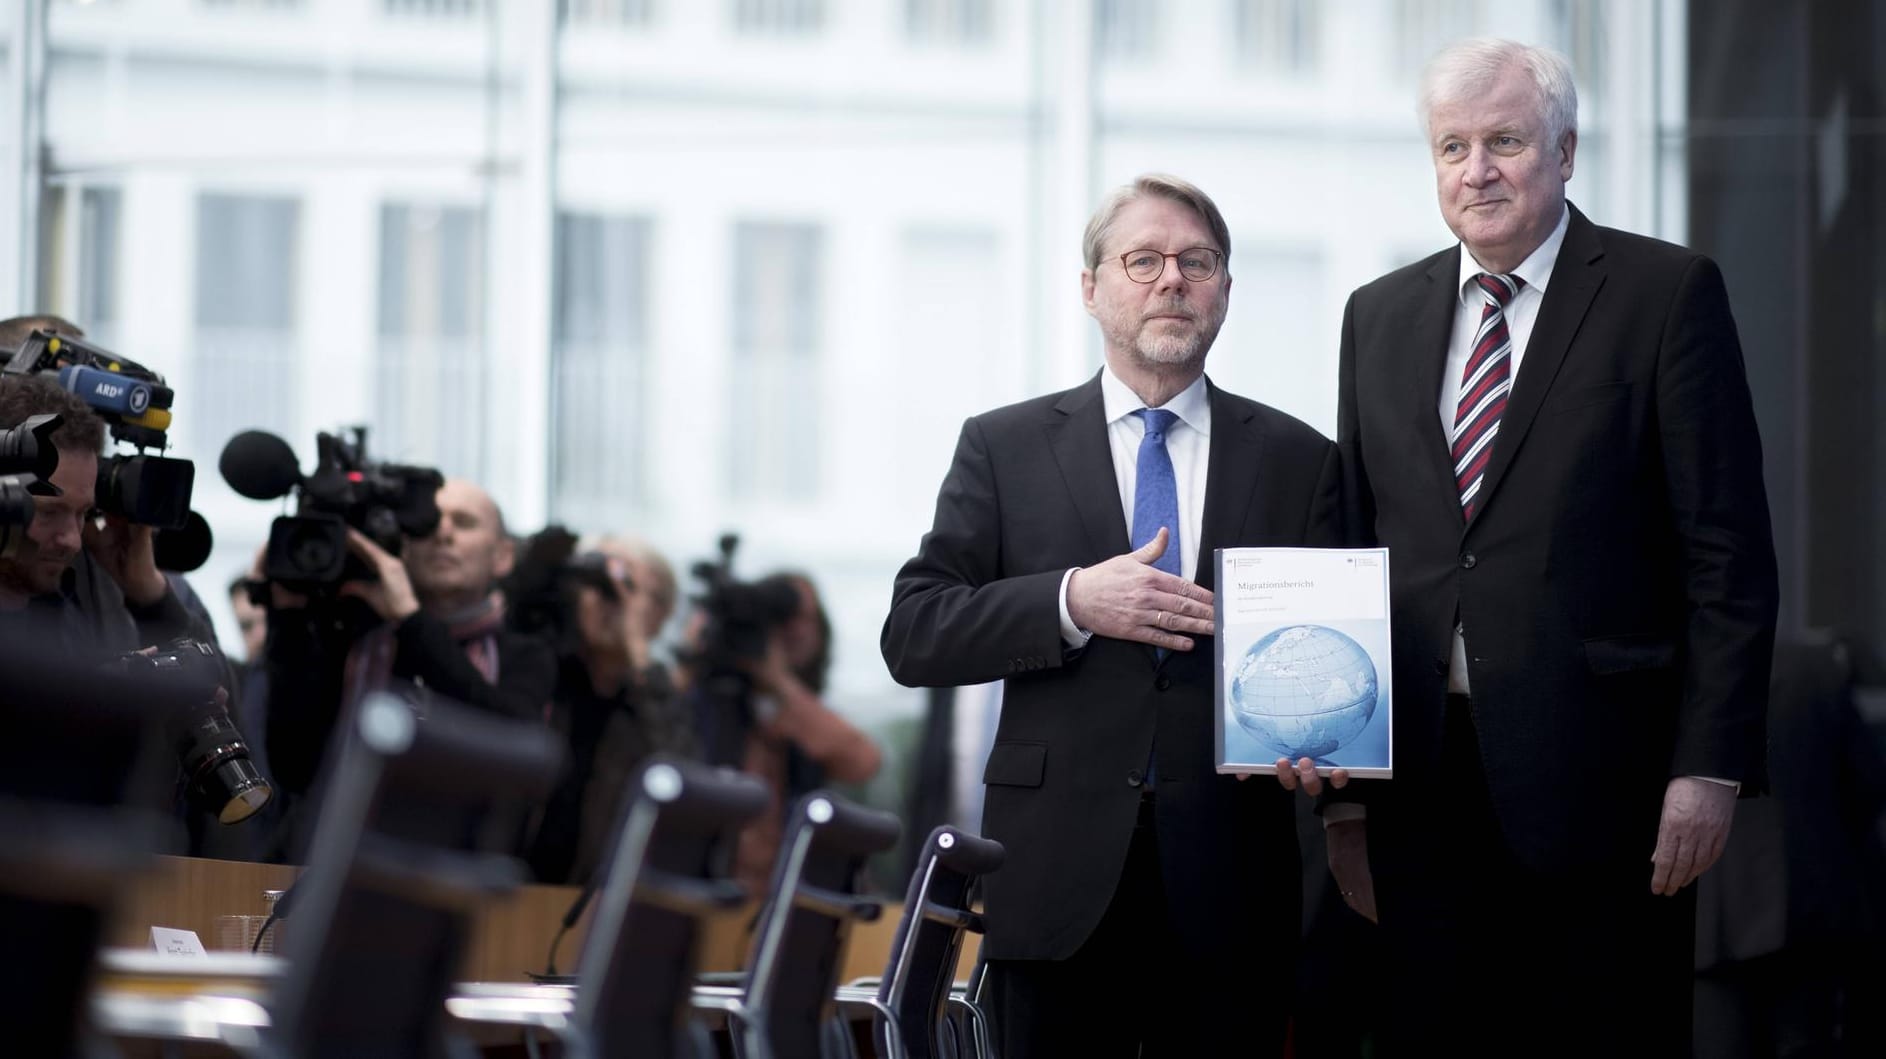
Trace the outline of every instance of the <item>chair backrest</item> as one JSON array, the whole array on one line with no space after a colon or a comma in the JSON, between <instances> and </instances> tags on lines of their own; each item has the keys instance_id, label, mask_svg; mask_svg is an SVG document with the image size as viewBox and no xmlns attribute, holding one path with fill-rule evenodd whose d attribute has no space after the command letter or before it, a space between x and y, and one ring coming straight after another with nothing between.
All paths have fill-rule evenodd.
<instances>
[{"instance_id":1,"label":"chair backrest","mask_svg":"<svg viewBox=\"0 0 1886 1059\"><path fill-rule=\"evenodd\" d=\"M267 1044L277 1054L304 1056L438 1056L450 1053L443 1006L463 953L472 911L485 900L513 889L527 878L524 867L509 855L518 811L548 792L562 755L551 733L540 726L505 720L434 701L423 719L392 694L366 697L349 718L336 766L328 777L307 871L293 892L294 912L283 924L290 969L270 1003L273 1024Z\"/></svg>"},{"instance_id":2,"label":"chair backrest","mask_svg":"<svg viewBox=\"0 0 1886 1059\"><path fill-rule=\"evenodd\" d=\"M88 987L110 909L155 847L163 823L158 809L165 801L178 768L158 734L165 697L147 676L100 670L53 639L25 627L8 630L0 648L0 806L0 931L21 956L0 970L0 1012L8 1054L62 1057L78 1052Z\"/></svg>"},{"instance_id":3,"label":"chair backrest","mask_svg":"<svg viewBox=\"0 0 1886 1059\"><path fill-rule=\"evenodd\" d=\"M824 790L804 795L788 814L767 904L759 922L745 982L744 999L749 1016L742 1032L782 1056L819 1055L822 1035L836 1012L835 991L852 923L875 920L882 910L881 903L860 895L866 860L894 845L902 827L892 814L858 806Z\"/></svg>"},{"instance_id":4,"label":"chair backrest","mask_svg":"<svg viewBox=\"0 0 1886 1059\"><path fill-rule=\"evenodd\" d=\"M645 764L633 777L579 963L571 1054L589 1057L637 1056L664 1059L684 1053L691 992L705 920L742 907L750 900L743 887L729 879L733 841L741 826L763 812L770 798L766 785L748 775L660 756Z\"/></svg>"},{"instance_id":5,"label":"chair backrest","mask_svg":"<svg viewBox=\"0 0 1886 1059\"><path fill-rule=\"evenodd\" d=\"M942 1037L954 975L966 933L983 933L983 918L973 908L981 876L1000 868L1006 856L1001 844L945 825L934 828L920 853L908 887L903 911L877 998L895 1016L888 1026L880 1019L878 1034L895 1033L900 1038L903 1053L915 1059L929 1059L945 1051Z\"/></svg>"}]
</instances>

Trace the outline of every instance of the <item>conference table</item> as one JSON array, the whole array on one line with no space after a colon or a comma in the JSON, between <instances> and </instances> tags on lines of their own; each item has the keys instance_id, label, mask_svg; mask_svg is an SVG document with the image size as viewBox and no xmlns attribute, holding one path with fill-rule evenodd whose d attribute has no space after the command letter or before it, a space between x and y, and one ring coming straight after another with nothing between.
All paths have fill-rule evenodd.
<instances>
[{"instance_id":1,"label":"conference table","mask_svg":"<svg viewBox=\"0 0 1886 1059\"><path fill-rule=\"evenodd\" d=\"M132 884L109 929L91 999L92 1023L131 1056L220 1056L245 1043L269 1023L263 1000L292 952L268 955L215 951L199 956L171 955L154 948L151 927L193 930L208 948L216 943L216 917L264 912L263 891L287 889L301 872L300 867L167 856L155 858L149 870ZM518 1047L528 1026L551 1028L572 1008L572 987L532 984L528 973L544 970L553 937L579 892L576 887L527 885L483 907L475 917L470 943L447 1012L479 1047L502 1054ZM879 919L853 928L840 979L847 981L883 973L901 907L891 902ZM723 917L708 926L699 963L703 973L740 971L747 952L752 914ZM559 945L558 968L567 973L577 964L589 918L587 910Z\"/></svg>"}]
</instances>

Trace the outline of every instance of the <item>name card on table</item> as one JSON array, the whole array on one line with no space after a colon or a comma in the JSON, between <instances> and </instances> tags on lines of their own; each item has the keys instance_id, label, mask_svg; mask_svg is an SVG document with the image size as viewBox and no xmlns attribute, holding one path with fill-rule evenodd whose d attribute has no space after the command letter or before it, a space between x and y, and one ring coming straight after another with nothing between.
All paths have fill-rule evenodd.
<instances>
[{"instance_id":1,"label":"name card on table","mask_svg":"<svg viewBox=\"0 0 1886 1059\"><path fill-rule=\"evenodd\" d=\"M207 957L207 953L195 931L154 926L150 928L153 948L166 955L181 957Z\"/></svg>"}]
</instances>

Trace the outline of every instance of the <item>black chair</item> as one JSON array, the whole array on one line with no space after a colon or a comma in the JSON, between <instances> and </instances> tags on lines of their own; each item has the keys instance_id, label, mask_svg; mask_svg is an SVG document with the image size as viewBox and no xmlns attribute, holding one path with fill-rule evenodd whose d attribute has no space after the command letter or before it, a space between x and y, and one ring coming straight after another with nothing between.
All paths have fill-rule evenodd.
<instances>
[{"instance_id":1,"label":"black chair","mask_svg":"<svg viewBox=\"0 0 1886 1059\"><path fill-rule=\"evenodd\" d=\"M423 718L391 694L366 697L350 718L336 766L328 776L308 871L293 891L295 909L282 942L292 961L269 1005L272 1024L262 1037L263 1054L302 1057L434 1059L468 1052L447 1030L444 1003L464 951L474 908L524 882L526 869L508 854L524 807L547 794L562 754L546 729L433 703Z\"/></svg>"},{"instance_id":2,"label":"black chair","mask_svg":"<svg viewBox=\"0 0 1886 1059\"><path fill-rule=\"evenodd\" d=\"M692 1034L691 995L704 925L709 918L748 905L747 891L728 877L733 841L741 826L766 809L770 794L760 781L736 772L659 757L646 764L634 777L578 968L578 983L569 1029L564 1032L566 1054L573 1057L686 1057L712 1053L705 1034Z\"/></svg>"},{"instance_id":3,"label":"black chair","mask_svg":"<svg viewBox=\"0 0 1886 1059\"><path fill-rule=\"evenodd\" d=\"M146 678L98 669L58 643L31 633L0 642L0 756L0 930L18 956L0 970L0 1017L9 1054L58 1057L95 1053L103 1047L83 1015L98 948L117 898L156 847L163 823L160 811L178 768L158 736L162 713L171 706Z\"/></svg>"},{"instance_id":4,"label":"black chair","mask_svg":"<svg viewBox=\"0 0 1886 1059\"><path fill-rule=\"evenodd\" d=\"M840 989L838 999L849 1014L869 1013L873 1022L872 1038L876 1055L883 1059L960 1059L965 1053L950 1005L956 968L967 933L982 934L982 916L974 910L981 876L1000 868L1006 853L1001 844L945 825L934 829L919 853L885 972L875 989ZM976 1029L979 1011L967 1023L972 1034Z\"/></svg>"},{"instance_id":5,"label":"black chair","mask_svg":"<svg viewBox=\"0 0 1886 1059\"><path fill-rule=\"evenodd\" d=\"M804 795L789 813L767 903L758 926L749 966L736 987L695 989L695 1008L725 1013L736 1056L745 1059L818 1056L835 1059L849 1052L837 1015L836 986L852 923L873 921L882 913L882 903L859 895L868 857L893 847L902 828L894 815L852 804L826 791Z\"/></svg>"},{"instance_id":6,"label":"black chair","mask_svg":"<svg viewBox=\"0 0 1886 1059\"><path fill-rule=\"evenodd\" d=\"M987 964L980 952L964 989L952 991L949 1001L947 1028L954 1055L960 1059L996 1059L997 1053L987 1012Z\"/></svg>"}]
</instances>

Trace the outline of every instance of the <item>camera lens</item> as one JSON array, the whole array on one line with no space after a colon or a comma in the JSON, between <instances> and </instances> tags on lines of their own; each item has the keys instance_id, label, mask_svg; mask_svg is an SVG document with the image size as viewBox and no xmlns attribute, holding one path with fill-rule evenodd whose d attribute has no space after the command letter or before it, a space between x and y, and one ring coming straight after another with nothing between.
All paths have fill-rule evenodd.
<instances>
[{"instance_id":1,"label":"camera lens","mask_svg":"<svg viewBox=\"0 0 1886 1059\"><path fill-rule=\"evenodd\" d=\"M218 816L220 823L233 824L248 818L268 803L273 793L268 781L256 769L244 739L223 708L212 701L189 710L186 724L175 732L174 741L177 756L191 790Z\"/></svg>"}]
</instances>

